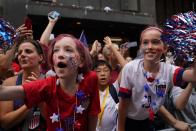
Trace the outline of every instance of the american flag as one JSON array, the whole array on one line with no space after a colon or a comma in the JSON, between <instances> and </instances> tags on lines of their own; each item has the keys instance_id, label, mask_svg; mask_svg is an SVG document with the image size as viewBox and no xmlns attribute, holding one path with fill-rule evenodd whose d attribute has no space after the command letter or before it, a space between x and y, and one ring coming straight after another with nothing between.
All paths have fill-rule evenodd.
<instances>
[{"instance_id":1,"label":"american flag","mask_svg":"<svg viewBox=\"0 0 196 131\"><path fill-rule=\"evenodd\" d=\"M84 30L82 30L79 40L81 41L84 46L88 48L88 45L86 36L84 32Z\"/></svg>"},{"instance_id":2,"label":"american flag","mask_svg":"<svg viewBox=\"0 0 196 131\"><path fill-rule=\"evenodd\" d=\"M33 117L30 122L29 125L29 129L34 129L38 127L40 122L40 113L41 112L37 111L35 113L34 111Z\"/></svg>"}]
</instances>

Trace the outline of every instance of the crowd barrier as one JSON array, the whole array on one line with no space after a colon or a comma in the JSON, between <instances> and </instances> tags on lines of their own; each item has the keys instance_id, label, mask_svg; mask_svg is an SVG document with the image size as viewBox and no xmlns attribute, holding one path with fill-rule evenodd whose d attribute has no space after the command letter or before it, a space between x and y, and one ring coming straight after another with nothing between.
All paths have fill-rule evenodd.
<instances>
[{"instance_id":1,"label":"crowd barrier","mask_svg":"<svg viewBox=\"0 0 196 131\"><path fill-rule=\"evenodd\" d=\"M176 129L172 128L166 128L168 129L157 130L160 131L178 131ZM189 125L192 127L190 128L196 130L196 124Z\"/></svg>"}]
</instances>

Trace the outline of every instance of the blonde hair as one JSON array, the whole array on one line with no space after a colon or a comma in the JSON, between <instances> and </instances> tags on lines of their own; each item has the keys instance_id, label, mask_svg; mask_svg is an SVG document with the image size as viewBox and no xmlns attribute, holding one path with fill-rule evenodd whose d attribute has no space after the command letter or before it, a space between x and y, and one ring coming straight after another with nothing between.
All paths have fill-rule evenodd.
<instances>
[{"instance_id":1,"label":"blonde hair","mask_svg":"<svg viewBox=\"0 0 196 131\"><path fill-rule=\"evenodd\" d=\"M148 27L141 32L140 38L140 42L141 42L143 35L146 31L151 30L156 30L160 32L162 35L163 31L161 28L154 26L150 26Z\"/></svg>"}]
</instances>

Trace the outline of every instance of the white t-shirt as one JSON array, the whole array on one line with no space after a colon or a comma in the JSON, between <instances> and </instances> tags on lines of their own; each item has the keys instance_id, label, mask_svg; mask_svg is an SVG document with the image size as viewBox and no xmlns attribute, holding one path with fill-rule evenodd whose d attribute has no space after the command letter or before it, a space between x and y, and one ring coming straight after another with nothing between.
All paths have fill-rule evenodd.
<instances>
[{"instance_id":1,"label":"white t-shirt","mask_svg":"<svg viewBox=\"0 0 196 131\"><path fill-rule=\"evenodd\" d=\"M118 112L116 107L116 103L115 102L109 92L108 95L106 99L105 109L104 110L101 123L101 126L98 125L99 124L99 120L97 125L96 131L115 131L117 126L117 116ZM102 105L104 97L106 93L106 90L102 91L104 92L100 91L99 90L100 100L100 105Z\"/></svg>"},{"instance_id":2,"label":"white t-shirt","mask_svg":"<svg viewBox=\"0 0 196 131\"><path fill-rule=\"evenodd\" d=\"M174 72L178 67L168 64L161 62L159 72L153 82L147 82L147 81L144 75L143 60L144 59L136 59L126 64L122 71L121 83L120 84L120 88L119 93L131 92L130 97L130 102L128 110L128 115L127 117L132 119L139 120L143 120L149 118L149 106L150 104L155 114L163 103L164 103L165 95L162 97L157 95L156 90L157 89L161 89L156 87L161 87L158 85L164 85L163 92L165 93L167 92L169 87L172 87L173 83L173 77L172 79ZM148 92L144 90L144 85L148 84L149 88Z\"/></svg>"}]
</instances>

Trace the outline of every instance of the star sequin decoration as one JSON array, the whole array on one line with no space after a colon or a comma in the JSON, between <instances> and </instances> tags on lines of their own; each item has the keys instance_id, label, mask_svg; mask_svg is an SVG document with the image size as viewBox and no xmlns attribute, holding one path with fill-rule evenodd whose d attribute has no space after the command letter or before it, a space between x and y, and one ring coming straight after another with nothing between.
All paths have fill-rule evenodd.
<instances>
[{"instance_id":1,"label":"star sequin decoration","mask_svg":"<svg viewBox=\"0 0 196 131\"><path fill-rule=\"evenodd\" d=\"M84 79L83 74L78 74L78 75L77 79L79 83L80 82Z\"/></svg>"},{"instance_id":2,"label":"star sequin decoration","mask_svg":"<svg viewBox=\"0 0 196 131\"><path fill-rule=\"evenodd\" d=\"M59 120L59 116L54 113L52 114L54 115L50 116L50 118L52 121L52 123L60 121Z\"/></svg>"},{"instance_id":3,"label":"star sequin decoration","mask_svg":"<svg viewBox=\"0 0 196 131\"><path fill-rule=\"evenodd\" d=\"M75 121L74 126L76 129L80 129L81 127L81 123L79 121Z\"/></svg>"},{"instance_id":4,"label":"star sequin decoration","mask_svg":"<svg viewBox=\"0 0 196 131\"><path fill-rule=\"evenodd\" d=\"M81 105L79 106L78 106L76 110L77 110L76 113L78 113L82 114L85 109L85 107L84 109Z\"/></svg>"},{"instance_id":5,"label":"star sequin decoration","mask_svg":"<svg viewBox=\"0 0 196 131\"><path fill-rule=\"evenodd\" d=\"M145 72L144 75L146 78L148 82L153 82L155 79L152 74L153 73L147 72Z\"/></svg>"}]
</instances>

